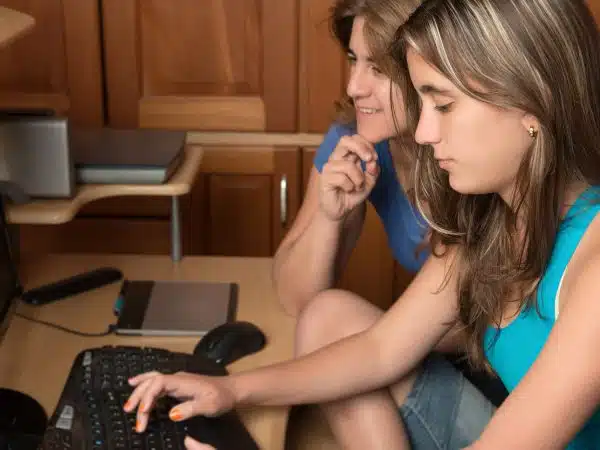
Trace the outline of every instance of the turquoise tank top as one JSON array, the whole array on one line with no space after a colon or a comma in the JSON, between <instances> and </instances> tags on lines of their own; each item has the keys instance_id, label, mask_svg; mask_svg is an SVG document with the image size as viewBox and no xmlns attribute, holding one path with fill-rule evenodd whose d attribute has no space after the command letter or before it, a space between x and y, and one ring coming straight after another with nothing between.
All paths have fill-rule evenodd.
<instances>
[{"instance_id":1,"label":"turquoise tank top","mask_svg":"<svg viewBox=\"0 0 600 450\"><path fill-rule=\"evenodd\" d=\"M497 333L497 328L489 326L484 337L484 346L486 357L505 385L509 392L513 390L534 362L546 341L555 322L558 310L556 299L565 269L589 225L600 210L600 186L594 186L587 189L570 208L560 225L548 266L540 282L537 294L538 311L534 308L525 307L515 319ZM571 450L587 450L598 449L600 445L600 407L566 449Z\"/></svg>"}]
</instances>

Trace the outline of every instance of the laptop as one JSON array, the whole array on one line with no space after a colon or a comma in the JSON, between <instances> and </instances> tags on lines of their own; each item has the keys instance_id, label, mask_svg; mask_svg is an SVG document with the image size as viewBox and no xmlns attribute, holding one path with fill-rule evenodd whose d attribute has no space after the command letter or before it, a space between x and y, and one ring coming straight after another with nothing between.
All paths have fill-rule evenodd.
<instances>
[{"instance_id":1,"label":"laptop","mask_svg":"<svg viewBox=\"0 0 600 450\"><path fill-rule=\"evenodd\" d=\"M237 309L238 285L234 283L222 283L177 281L124 280L119 297L118 320L115 333L123 335L150 336L202 336L215 327L235 320Z\"/></svg>"}]
</instances>

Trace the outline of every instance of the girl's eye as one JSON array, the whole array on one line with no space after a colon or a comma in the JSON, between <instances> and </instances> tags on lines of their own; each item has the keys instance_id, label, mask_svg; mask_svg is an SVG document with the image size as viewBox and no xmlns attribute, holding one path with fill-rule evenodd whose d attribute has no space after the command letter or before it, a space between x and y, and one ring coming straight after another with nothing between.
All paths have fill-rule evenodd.
<instances>
[{"instance_id":1,"label":"girl's eye","mask_svg":"<svg viewBox=\"0 0 600 450\"><path fill-rule=\"evenodd\" d=\"M351 54L347 54L347 58L348 62L352 65L356 63L356 58L355 56Z\"/></svg>"},{"instance_id":2,"label":"girl's eye","mask_svg":"<svg viewBox=\"0 0 600 450\"><path fill-rule=\"evenodd\" d=\"M446 113L450 111L451 110L452 102L451 102L444 105L435 106L435 110L436 110L442 113Z\"/></svg>"}]
</instances>

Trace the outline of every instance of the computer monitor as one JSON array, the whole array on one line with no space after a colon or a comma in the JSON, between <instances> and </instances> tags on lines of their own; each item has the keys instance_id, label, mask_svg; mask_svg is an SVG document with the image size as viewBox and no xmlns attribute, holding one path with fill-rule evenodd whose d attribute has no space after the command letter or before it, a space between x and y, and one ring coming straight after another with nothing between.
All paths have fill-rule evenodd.
<instances>
[{"instance_id":1,"label":"computer monitor","mask_svg":"<svg viewBox=\"0 0 600 450\"><path fill-rule=\"evenodd\" d=\"M0 449L10 448L27 449L34 448L44 431L47 423L46 413L36 400L25 394L9 389L0 388ZM5 196L0 192L0 345L1 345L9 324L14 314L17 302L22 290L15 261L13 257L11 238L5 215ZM10 358L8 361L2 360L0 364L10 364Z\"/></svg>"},{"instance_id":2,"label":"computer monitor","mask_svg":"<svg viewBox=\"0 0 600 450\"><path fill-rule=\"evenodd\" d=\"M8 228L5 217L5 198L0 194L0 345L15 309L17 300L22 292L22 290L12 252L11 241Z\"/></svg>"}]
</instances>

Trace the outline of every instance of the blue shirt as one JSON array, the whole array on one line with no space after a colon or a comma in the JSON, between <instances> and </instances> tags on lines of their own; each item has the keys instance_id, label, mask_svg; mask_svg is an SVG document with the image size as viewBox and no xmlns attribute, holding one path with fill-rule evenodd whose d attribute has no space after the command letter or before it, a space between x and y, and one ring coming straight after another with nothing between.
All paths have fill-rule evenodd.
<instances>
[{"instance_id":1,"label":"blue shirt","mask_svg":"<svg viewBox=\"0 0 600 450\"><path fill-rule=\"evenodd\" d=\"M570 208L560 225L549 262L540 282L537 292L537 308L525 307L513 321L499 331L494 327L488 327L484 337L484 349L488 360L509 391L515 388L537 358L549 335L556 320L557 312L556 299L562 277L570 260L589 225L600 211L600 206L597 202L600 198L600 187L592 187L582 194ZM592 417L566 449L571 450L589 450L598 449L600 444L600 408Z\"/></svg>"},{"instance_id":2,"label":"blue shirt","mask_svg":"<svg viewBox=\"0 0 600 450\"><path fill-rule=\"evenodd\" d=\"M375 145L380 167L380 174L368 199L374 207L384 226L387 236L389 245L396 260L407 270L415 272L421 267L428 255L428 249L417 249L423 241L427 228L426 223L416 209L412 206L399 182L387 140ZM320 172L332 153L341 137L345 135L352 135L356 133L353 126L334 124L329 129L317 151L314 160L315 167Z\"/></svg>"}]
</instances>

